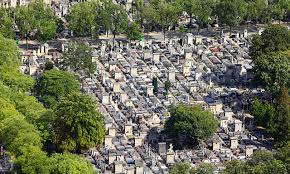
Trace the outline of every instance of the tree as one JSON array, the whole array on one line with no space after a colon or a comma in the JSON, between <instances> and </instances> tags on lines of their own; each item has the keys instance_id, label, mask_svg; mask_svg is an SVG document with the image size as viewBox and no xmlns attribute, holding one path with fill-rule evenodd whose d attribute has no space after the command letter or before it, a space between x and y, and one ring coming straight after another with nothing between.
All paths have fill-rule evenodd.
<instances>
[{"instance_id":1,"label":"tree","mask_svg":"<svg viewBox=\"0 0 290 174\"><path fill-rule=\"evenodd\" d=\"M38 173L46 174L50 174L51 172L51 168L53 167L50 161L45 152L42 151L41 148L40 148L36 146L24 146L22 147L21 148L21 154L15 161L15 172L25 174L40 174Z\"/></svg>"},{"instance_id":2,"label":"tree","mask_svg":"<svg viewBox=\"0 0 290 174\"><path fill-rule=\"evenodd\" d=\"M169 174L212 174L214 170L214 166L213 166L210 164L205 164L207 163L202 164L196 168L194 168L188 163L177 163L176 165L175 163L169 171Z\"/></svg>"},{"instance_id":3,"label":"tree","mask_svg":"<svg viewBox=\"0 0 290 174\"><path fill-rule=\"evenodd\" d=\"M28 174L52 174L50 173L57 174L65 174L63 173L76 174L82 173L91 174L96 174L96 173L93 168L92 165L85 161L82 157L75 155L67 153L61 154L54 154L50 157L48 157L46 153L41 150L40 148L33 146L24 146L22 149L22 154L16 159L15 164L15 170L17 173Z\"/></svg>"},{"instance_id":4,"label":"tree","mask_svg":"<svg viewBox=\"0 0 290 174\"><path fill-rule=\"evenodd\" d=\"M290 33L287 29L286 27L279 25L270 25L264 30L266 31L263 31L261 36L255 36L253 42L250 52L251 52L251 54L254 58L262 54L263 52L263 54L271 52L283 51L288 49L290 44Z\"/></svg>"},{"instance_id":5,"label":"tree","mask_svg":"<svg viewBox=\"0 0 290 174\"><path fill-rule=\"evenodd\" d=\"M132 24L131 22L128 26L128 29L126 31L127 38L130 40L139 40L141 37L141 29L138 23L134 22Z\"/></svg>"},{"instance_id":6,"label":"tree","mask_svg":"<svg viewBox=\"0 0 290 174\"><path fill-rule=\"evenodd\" d=\"M36 37L41 40L44 41L52 39L55 36L57 27L57 21L51 9L52 8L47 7L42 0L36 0L31 2L26 6L21 6L17 7L16 12L16 23L20 30L21 34L26 36L26 40L28 36L28 35L35 31L36 31Z\"/></svg>"},{"instance_id":7,"label":"tree","mask_svg":"<svg viewBox=\"0 0 290 174\"><path fill-rule=\"evenodd\" d=\"M259 151L255 151L252 157L253 158L246 162L238 161L236 160L227 162L225 166L225 170L221 173L226 174L265 174L272 173L283 174L287 173L286 168L282 161L278 160L274 158L272 153L271 152L258 150Z\"/></svg>"},{"instance_id":8,"label":"tree","mask_svg":"<svg viewBox=\"0 0 290 174\"><path fill-rule=\"evenodd\" d=\"M276 130L275 125L275 108L268 103L269 102L263 103L257 99L255 99L252 104L251 110L251 114L255 117L254 118L258 125L262 126L268 130L266 131L272 135L274 134Z\"/></svg>"},{"instance_id":9,"label":"tree","mask_svg":"<svg viewBox=\"0 0 290 174\"><path fill-rule=\"evenodd\" d=\"M195 15L197 19L197 21L201 24L209 24L213 17L213 12L216 5L216 1L214 0L195 0L196 2L195 6L196 10L195 11Z\"/></svg>"},{"instance_id":10,"label":"tree","mask_svg":"<svg viewBox=\"0 0 290 174\"><path fill-rule=\"evenodd\" d=\"M99 8L99 14L97 17L97 22L101 29L105 30L106 32L111 31L113 34L115 39L117 33L123 33L126 31L128 24L128 15L126 11L119 5L114 3L110 0L103 0L102 3L102 4Z\"/></svg>"},{"instance_id":11,"label":"tree","mask_svg":"<svg viewBox=\"0 0 290 174\"><path fill-rule=\"evenodd\" d=\"M77 155L66 153L62 154L55 154L51 157L51 161L54 165L52 168L52 169L51 173L58 174L70 173L71 174L77 174L81 173L88 174L96 174L98 173L94 171L93 166L94 165L90 164L81 157Z\"/></svg>"},{"instance_id":12,"label":"tree","mask_svg":"<svg viewBox=\"0 0 290 174\"><path fill-rule=\"evenodd\" d=\"M0 75L1 73L0 79L4 84L12 88L13 90L18 91L26 92L32 89L34 85L34 81L35 82L33 78L27 75L20 73L16 65L11 66L3 65L4 66L0 66Z\"/></svg>"},{"instance_id":13,"label":"tree","mask_svg":"<svg viewBox=\"0 0 290 174\"><path fill-rule=\"evenodd\" d=\"M7 11L7 9L1 8L0 9L0 35L1 33L4 37L12 39L15 37L15 33L13 29L14 29L14 22L13 20L9 15Z\"/></svg>"},{"instance_id":14,"label":"tree","mask_svg":"<svg viewBox=\"0 0 290 174\"><path fill-rule=\"evenodd\" d=\"M159 3L152 7L156 8L155 9L157 13L156 15L157 23L161 26L163 33L164 37L164 41L166 37L166 31L170 29L168 28L177 24L180 10L178 5L174 3L167 2L163 0L161 0Z\"/></svg>"},{"instance_id":15,"label":"tree","mask_svg":"<svg viewBox=\"0 0 290 174\"><path fill-rule=\"evenodd\" d=\"M287 14L287 10L289 13L290 8L290 4L289 0L279 0L275 2L273 10L274 12L275 18L279 20L279 21L283 20L286 16Z\"/></svg>"},{"instance_id":16,"label":"tree","mask_svg":"<svg viewBox=\"0 0 290 174\"><path fill-rule=\"evenodd\" d=\"M195 173L196 174L210 174L214 173L214 166L210 164L204 163L202 164L196 168Z\"/></svg>"},{"instance_id":17,"label":"tree","mask_svg":"<svg viewBox=\"0 0 290 174\"><path fill-rule=\"evenodd\" d=\"M245 14L245 5L244 1L240 0L223 0L218 3L216 7L216 13L220 22L227 25L231 28L238 25L241 21L243 18Z\"/></svg>"},{"instance_id":18,"label":"tree","mask_svg":"<svg viewBox=\"0 0 290 174\"><path fill-rule=\"evenodd\" d=\"M247 173L270 173L285 174L286 172L286 168L282 161L275 159L272 153L267 151L259 150L253 154L253 155L251 160L247 161L246 165L249 166Z\"/></svg>"},{"instance_id":19,"label":"tree","mask_svg":"<svg viewBox=\"0 0 290 174\"><path fill-rule=\"evenodd\" d=\"M155 77L154 76L152 82L153 87L153 91L156 95L158 92L158 79Z\"/></svg>"},{"instance_id":20,"label":"tree","mask_svg":"<svg viewBox=\"0 0 290 174\"><path fill-rule=\"evenodd\" d=\"M105 134L103 119L102 115L98 112L96 108L96 104L91 97L87 95L78 93L71 93L61 99L58 105L55 110L55 119L53 123L53 140L59 148L65 151L74 151L78 153L82 151L95 146L101 143Z\"/></svg>"},{"instance_id":21,"label":"tree","mask_svg":"<svg viewBox=\"0 0 290 174\"><path fill-rule=\"evenodd\" d=\"M146 5L142 11L141 12L142 24L145 29L147 29L148 32L152 30L153 27L157 25L158 21L157 20L157 12L153 6L151 5Z\"/></svg>"},{"instance_id":22,"label":"tree","mask_svg":"<svg viewBox=\"0 0 290 174\"><path fill-rule=\"evenodd\" d=\"M15 41L6 38L0 34L0 66L7 65L11 66L12 65L19 65L20 61L20 59L18 47L15 42Z\"/></svg>"},{"instance_id":23,"label":"tree","mask_svg":"<svg viewBox=\"0 0 290 174\"><path fill-rule=\"evenodd\" d=\"M225 170L221 173L224 174L247 174L245 162L237 160L234 160L226 162L224 166L225 166Z\"/></svg>"},{"instance_id":24,"label":"tree","mask_svg":"<svg viewBox=\"0 0 290 174\"><path fill-rule=\"evenodd\" d=\"M18 112L15 107L13 102L4 98L1 98L0 96L0 104L2 108L1 107L0 114L0 121L1 121L7 118L14 116L21 116L21 113Z\"/></svg>"},{"instance_id":25,"label":"tree","mask_svg":"<svg viewBox=\"0 0 290 174\"><path fill-rule=\"evenodd\" d=\"M54 63L51 61L47 61L45 62L45 66L44 70L50 70L54 68Z\"/></svg>"},{"instance_id":26,"label":"tree","mask_svg":"<svg viewBox=\"0 0 290 174\"><path fill-rule=\"evenodd\" d=\"M166 95L167 95L169 90L171 86L171 82L167 80L168 81L165 81L164 86L165 92L166 90Z\"/></svg>"},{"instance_id":27,"label":"tree","mask_svg":"<svg viewBox=\"0 0 290 174\"><path fill-rule=\"evenodd\" d=\"M69 28L73 31L76 36L85 36L92 35L92 34L97 31L95 29L99 26L96 26L95 18L97 6L98 5L94 2L82 2L73 6L68 16Z\"/></svg>"},{"instance_id":28,"label":"tree","mask_svg":"<svg viewBox=\"0 0 290 174\"><path fill-rule=\"evenodd\" d=\"M82 71L86 73L86 74L90 74L94 73L96 69L96 65L92 62L92 48L88 45L81 43L71 43L70 45L69 43L68 49L63 55L63 60L64 61L60 62L61 68L65 69L66 70L70 70L76 73L76 72L80 72Z\"/></svg>"},{"instance_id":29,"label":"tree","mask_svg":"<svg viewBox=\"0 0 290 174\"><path fill-rule=\"evenodd\" d=\"M41 140L41 136L40 138L39 133L32 124L30 124L25 120L24 120L23 116L13 116L8 118L1 121L0 124L1 129L0 130L0 138L2 143L7 150L11 153L17 156L21 154L21 148L23 145L27 145L36 146L40 148L42 147Z\"/></svg>"},{"instance_id":30,"label":"tree","mask_svg":"<svg viewBox=\"0 0 290 174\"><path fill-rule=\"evenodd\" d=\"M276 112L276 128L277 132L276 137L280 142L282 142L286 143L290 141L290 105L289 86L288 88L282 87L277 103Z\"/></svg>"},{"instance_id":31,"label":"tree","mask_svg":"<svg viewBox=\"0 0 290 174\"><path fill-rule=\"evenodd\" d=\"M258 84L263 86L266 90L270 91L273 95L275 97L279 92L281 88L281 87L285 86L289 88L290 88L290 61L289 57L281 53L267 53L269 54L264 54L259 56L255 58L254 63L255 63L254 70L254 74L255 82Z\"/></svg>"},{"instance_id":32,"label":"tree","mask_svg":"<svg viewBox=\"0 0 290 174\"><path fill-rule=\"evenodd\" d=\"M176 141L183 141L189 145L196 144L200 141L205 140L211 137L216 130L218 126L218 124L213 115L210 111L203 110L201 106L195 106L183 104L180 104L170 109L170 113L171 117L166 121L165 126L165 132L168 136Z\"/></svg>"},{"instance_id":33,"label":"tree","mask_svg":"<svg viewBox=\"0 0 290 174\"><path fill-rule=\"evenodd\" d=\"M266 22L270 20L271 18L271 13L266 13L270 10L267 9L271 8L267 5L266 1L262 0L250 0L252 1L247 1L247 7L246 16L247 20L249 20L256 23L259 21L262 22Z\"/></svg>"},{"instance_id":34,"label":"tree","mask_svg":"<svg viewBox=\"0 0 290 174\"><path fill-rule=\"evenodd\" d=\"M176 165L175 163L169 171L169 174L193 174L195 170L194 169L191 165L192 164L186 163L176 163Z\"/></svg>"},{"instance_id":35,"label":"tree","mask_svg":"<svg viewBox=\"0 0 290 174\"><path fill-rule=\"evenodd\" d=\"M44 102L47 106L51 107L55 106L60 99L62 97L69 94L69 93L79 91L80 87L79 83L77 81L73 75L67 72L55 69L45 71L42 75L37 81L37 83L35 87L35 91L36 95L40 97L40 99L44 101Z\"/></svg>"},{"instance_id":36,"label":"tree","mask_svg":"<svg viewBox=\"0 0 290 174\"><path fill-rule=\"evenodd\" d=\"M287 169L287 173L290 173L290 144L289 144L285 146L277 149L277 151L274 155L276 159L282 161L285 165Z\"/></svg>"}]
</instances>

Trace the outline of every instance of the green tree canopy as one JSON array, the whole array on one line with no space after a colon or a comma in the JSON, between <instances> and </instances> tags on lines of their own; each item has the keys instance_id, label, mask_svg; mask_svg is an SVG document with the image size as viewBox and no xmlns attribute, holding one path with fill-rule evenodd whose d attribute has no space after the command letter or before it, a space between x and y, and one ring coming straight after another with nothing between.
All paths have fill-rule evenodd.
<instances>
[{"instance_id":1,"label":"green tree canopy","mask_svg":"<svg viewBox=\"0 0 290 174\"><path fill-rule=\"evenodd\" d=\"M0 123L1 127L0 132L0 138L2 143L7 150L11 153L18 156L21 152L21 147L25 145L29 145L36 146L41 148L42 147L41 140L39 133L32 124L29 124L23 117L19 116L12 116L1 121Z\"/></svg>"},{"instance_id":2,"label":"green tree canopy","mask_svg":"<svg viewBox=\"0 0 290 174\"><path fill-rule=\"evenodd\" d=\"M94 64L92 61L92 48L88 45L81 43L71 43L70 45L69 43L68 49L63 55L63 60L64 61L60 62L62 68L66 70L70 70L74 72L84 72L87 74L91 74L95 72L96 68L95 62Z\"/></svg>"},{"instance_id":3,"label":"green tree canopy","mask_svg":"<svg viewBox=\"0 0 290 174\"><path fill-rule=\"evenodd\" d=\"M138 23L132 22L134 23L132 23L128 25L128 29L126 31L127 38L130 40L138 40L140 39L142 35L141 34L141 29Z\"/></svg>"},{"instance_id":4,"label":"green tree canopy","mask_svg":"<svg viewBox=\"0 0 290 174\"><path fill-rule=\"evenodd\" d=\"M216 15L217 15L220 22L229 26L229 27L233 27L238 25L242 20L244 16L246 11L245 10L246 5L244 1L242 0L223 0L219 2L216 7Z\"/></svg>"},{"instance_id":5,"label":"green tree canopy","mask_svg":"<svg viewBox=\"0 0 290 174\"><path fill-rule=\"evenodd\" d=\"M181 141L183 136L183 140L190 144L195 144L200 141L205 140L213 135L217 128L218 124L213 115L210 111L203 110L201 106L195 106L183 104L180 104L175 107L171 108L170 111L171 117L166 121L165 126L165 131L167 135L177 141Z\"/></svg>"},{"instance_id":6,"label":"green tree canopy","mask_svg":"<svg viewBox=\"0 0 290 174\"><path fill-rule=\"evenodd\" d=\"M21 146L21 154L15 161L15 169L14 169L17 173L28 174L40 174L38 173L47 174L51 174L52 167L53 167L51 162L47 156L45 152L44 152L37 146Z\"/></svg>"},{"instance_id":7,"label":"green tree canopy","mask_svg":"<svg viewBox=\"0 0 290 174\"><path fill-rule=\"evenodd\" d=\"M1 9L0 7L0 35L1 33L4 37L12 39L15 37L14 26L14 20L10 17L8 12L7 9L6 9L2 7Z\"/></svg>"},{"instance_id":8,"label":"green tree canopy","mask_svg":"<svg viewBox=\"0 0 290 174\"><path fill-rule=\"evenodd\" d=\"M78 174L82 173L87 174L97 174L94 170L92 165L85 161L82 157L75 155L67 153L61 154L54 154L50 157L47 156L45 152L41 151L41 149L37 147L33 146L24 146L22 149L22 155L17 158L15 162L15 170L17 173L30 174L65 174Z\"/></svg>"},{"instance_id":9,"label":"green tree canopy","mask_svg":"<svg viewBox=\"0 0 290 174\"><path fill-rule=\"evenodd\" d=\"M287 173L287 170L285 166L282 161L275 159L272 153L271 152L263 151L256 151L250 160L245 162L236 160L227 162L225 165L225 170L221 173L224 174L265 174L272 173L283 174Z\"/></svg>"},{"instance_id":10,"label":"green tree canopy","mask_svg":"<svg viewBox=\"0 0 290 174\"><path fill-rule=\"evenodd\" d=\"M254 63L255 63L254 68L255 82L260 85L261 85L267 90L271 92L274 96L278 94L278 93L281 89L281 87L285 86L289 88L290 88L290 60L288 56L281 53L270 53L266 54L263 54L255 58Z\"/></svg>"},{"instance_id":11,"label":"green tree canopy","mask_svg":"<svg viewBox=\"0 0 290 174\"><path fill-rule=\"evenodd\" d=\"M51 158L50 160L54 166L51 173L56 174L62 174L66 173L73 174L82 174L80 173L87 174L96 174L98 173L94 171L93 166L94 165L90 164L84 160L84 158L77 155L69 154L70 153L66 153L62 154L54 154Z\"/></svg>"},{"instance_id":12,"label":"green tree canopy","mask_svg":"<svg viewBox=\"0 0 290 174\"><path fill-rule=\"evenodd\" d=\"M18 65L20 62L20 58L17 45L16 44L14 40L8 39L3 36L0 33L0 66L3 66L4 64L9 65Z\"/></svg>"},{"instance_id":13,"label":"green tree canopy","mask_svg":"<svg viewBox=\"0 0 290 174\"><path fill-rule=\"evenodd\" d=\"M42 75L37 81L35 88L36 95L40 96L40 97L44 102L46 104L49 106L55 106L57 102L62 97L69 94L69 93L79 91L80 87L80 86L75 77L75 76L67 72L55 69L51 69L53 70L45 71Z\"/></svg>"},{"instance_id":14,"label":"green tree canopy","mask_svg":"<svg viewBox=\"0 0 290 174\"><path fill-rule=\"evenodd\" d=\"M276 125L277 134L276 132L276 137L280 142L284 141L284 143L290 142L290 104L289 87L287 88L283 87L278 98L276 110L276 118L275 122L277 126Z\"/></svg>"},{"instance_id":15,"label":"green tree canopy","mask_svg":"<svg viewBox=\"0 0 290 174\"><path fill-rule=\"evenodd\" d=\"M58 105L55 110L55 119L53 123L53 141L57 144L59 148L65 151L74 151L78 153L91 147L93 147L101 143L105 134L103 119L102 115L97 111L96 104L90 96L84 94L76 93L71 93L61 99Z\"/></svg>"},{"instance_id":16,"label":"green tree canopy","mask_svg":"<svg viewBox=\"0 0 290 174\"><path fill-rule=\"evenodd\" d=\"M257 125L262 126L265 128L266 128L267 132L271 134L272 136L275 131L276 131L275 124L275 116L276 112L275 107L273 107L269 102L263 103L257 99L253 99L255 100L252 103L251 109L251 113L254 117L255 121L256 121Z\"/></svg>"},{"instance_id":17,"label":"green tree canopy","mask_svg":"<svg viewBox=\"0 0 290 174\"><path fill-rule=\"evenodd\" d=\"M214 166L213 165L204 163L197 167L196 168L192 167L192 165L188 163L177 163L172 166L169 171L169 174L212 174L214 170Z\"/></svg>"},{"instance_id":18,"label":"green tree canopy","mask_svg":"<svg viewBox=\"0 0 290 174\"><path fill-rule=\"evenodd\" d=\"M72 8L70 12L68 17L69 27L74 33L77 36L86 36L90 35L94 33L94 27L95 29L97 28L95 20L96 16L97 5L95 1L91 2L82 2L75 4L77 5L72 6Z\"/></svg>"},{"instance_id":19,"label":"green tree canopy","mask_svg":"<svg viewBox=\"0 0 290 174\"><path fill-rule=\"evenodd\" d=\"M266 31L263 31L261 36L257 35L253 38L253 41L251 49L251 53L254 58L262 54L275 51L275 52L279 51L283 51L288 49L290 44L290 31L288 31L286 27L279 25L270 25L264 30Z\"/></svg>"},{"instance_id":20,"label":"green tree canopy","mask_svg":"<svg viewBox=\"0 0 290 174\"><path fill-rule=\"evenodd\" d=\"M22 35L26 35L31 34L32 30L36 30L36 36L38 39L46 41L51 39L55 36L57 27L57 22L56 18L53 13L51 8L47 7L42 0L34 0L27 5L25 6L21 6L17 7L16 12L16 23Z\"/></svg>"}]
</instances>

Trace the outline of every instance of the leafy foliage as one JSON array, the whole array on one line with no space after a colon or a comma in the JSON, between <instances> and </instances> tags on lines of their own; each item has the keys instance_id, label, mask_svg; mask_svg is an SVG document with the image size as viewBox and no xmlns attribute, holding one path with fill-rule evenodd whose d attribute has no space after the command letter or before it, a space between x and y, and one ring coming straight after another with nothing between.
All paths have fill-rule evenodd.
<instances>
[{"instance_id":1,"label":"leafy foliage","mask_svg":"<svg viewBox=\"0 0 290 174\"><path fill-rule=\"evenodd\" d=\"M74 33L77 36L86 36L94 33L93 29L96 28L97 28L95 20L96 10L96 3L94 2L82 2L73 6L70 12L68 17L69 27Z\"/></svg>"},{"instance_id":2,"label":"leafy foliage","mask_svg":"<svg viewBox=\"0 0 290 174\"><path fill-rule=\"evenodd\" d=\"M226 174L265 174L270 173L285 174L287 171L285 166L282 161L275 159L272 153L271 152L263 151L256 151L253 155L252 159L246 162L240 161L235 160L227 162L225 166L227 168L221 173Z\"/></svg>"},{"instance_id":3,"label":"leafy foliage","mask_svg":"<svg viewBox=\"0 0 290 174\"><path fill-rule=\"evenodd\" d=\"M213 115L211 112L202 109L201 106L193 106L184 104L180 104L170 109L170 111L171 117L166 121L165 126L165 131L168 135L169 137L174 139L178 141L182 140L182 136L184 141L185 140L189 143L195 142L196 143L211 137L216 130L218 125L218 124Z\"/></svg>"},{"instance_id":4,"label":"leafy foliage","mask_svg":"<svg viewBox=\"0 0 290 174\"><path fill-rule=\"evenodd\" d=\"M290 44L290 31L288 31L286 27L279 25L270 25L264 30L266 31L263 31L261 36L258 36L258 35L254 37L253 42L251 49L251 53L254 58L255 58L263 53L263 54L271 52L283 51L288 49Z\"/></svg>"},{"instance_id":5,"label":"leafy foliage","mask_svg":"<svg viewBox=\"0 0 290 174\"><path fill-rule=\"evenodd\" d=\"M222 24L223 23L231 27L237 26L242 20L245 14L245 2L240 0L223 0L218 3L216 9L216 13L218 17Z\"/></svg>"},{"instance_id":6,"label":"leafy foliage","mask_svg":"<svg viewBox=\"0 0 290 174\"><path fill-rule=\"evenodd\" d=\"M17 45L16 45L15 41L11 40L6 38L0 34L0 66L5 65L3 64L9 65L13 65L17 64L17 66L20 62L20 58Z\"/></svg>"},{"instance_id":7,"label":"leafy foliage","mask_svg":"<svg viewBox=\"0 0 290 174\"><path fill-rule=\"evenodd\" d=\"M13 28L14 30L14 22L12 18L10 16L7 10L8 9L0 8L0 35L1 33L4 37L12 39L16 36L15 35Z\"/></svg>"},{"instance_id":8,"label":"leafy foliage","mask_svg":"<svg viewBox=\"0 0 290 174\"><path fill-rule=\"evenodd\" d=\"M187 163L178 163L173 165L169 172L169 174L212 174L214 170L214 166L210 165L212 164L207 164L205 163L201 165L196 168L192 167L191 164Z\"/></svg>"},{"instance_id":9,"label":"leafy foliage","mask_svg":"<svg viewBox=\"0 0 290 174\"><path fill-rule=\"evenodd\" d=\"M261 85L274 94L277 94L283 86L290 87L290 61L289 57L283 54L279 53L270 53L268 54L264 54L259 56L254 60L255 64L254 68L255 80L259 85Z\"/></svg>"},{"instance_id":10,"label":"leafy foliage","mask_svg":"<svg viewBox=\"0 0 290 174\"><path fill-rule=\"evenodd\" d=\"M126 31L127 38L130 40L139 40L141 37L141 29L138 23L132 22L134 23L132 23L128 25L128 29Z\"/></svg>"},{"instance_id":11,"label":"leafy foliage","mask_svg":"<svg viewBox=\"0 0 290 174\"><path fill-rule=\"evenodd\" d=\"M80 152L89 148L97 145L101 143L105 134L103 119L102 115L96 110L96 104L90 96L78 93L72 93L62 98L55 110L56 117L53 124L53 141L57 144L59 148L65 151L71 151Z\"/></svg>"},{"instance_id":12,"label":"leafy foliage","mask_svg":"<svg viewBox=\"0 0 290 174\"><path fill-rule=\"evenodd\" d=\"M44 72L40 78L39 78L35 87L36 94L49 106L55 106L58 100L59 102L60 98L72 92L79 91L80 87L79 83L78 83L73 75L67 72L55 69L51 69L53 70L46 71Z\"/></svg>"},{"instance_id":13,"label":"leafy foliage","mask_svg":"<svg viewBox=\"0 0 290 174\"><path fill-rule=\"evenodd\" d=\"M4 120L0 122L1 126L0 133L0 138L5 147L13 154L18 155L20 154L20 148L24 145L28 145L37 146L41 148L42 146L41 141L41 137L39 136L39 132L36 130L34 126L25 121L23 117L19 116L18 117L12 116L12 117L4 119Z\"/></svg>"},{"instance_id":14,"label":"leafy foliage","mask_svg":"<svg viewBox=\"0 0 290 174\"><path fill-rule=\"evenodd\" d=\"M67 52L64 53L63 57L63 61L60 63L62 68L66 70L70 70L74 72L82 72L80 71L87 73L87 74L94 73L96 69L96 65L92 62L92 51L93 51L91 47L85 44L81 43L71 43L68 48Z\"/></svg>"},{"instance_id":15,"label":"leafy foliage","mask_svg":"<svg viewBox=\"0 0 290 174\"><path fill-rule=\"evenodd\" d=\"M27 36L28 34L32 34L33 31L36 31L36 36L38 39L46 41L51 39L55 36L57 27L57 21L51 9L52 8L46 7L46 6L42 0L35 0L25 6L21 6L17 7L16 12L16 21L15 21L20 30L20 33Z\"/></svg>"}]
</instances>

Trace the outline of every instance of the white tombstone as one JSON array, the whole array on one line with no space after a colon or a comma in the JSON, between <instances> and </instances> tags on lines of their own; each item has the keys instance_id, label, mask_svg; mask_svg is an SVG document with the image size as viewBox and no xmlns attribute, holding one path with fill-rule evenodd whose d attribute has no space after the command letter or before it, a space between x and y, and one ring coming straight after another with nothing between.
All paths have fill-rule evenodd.
<instances>
[{"instance_id":1,"label":"white tombstone","mask_svg":"<svg viewBox=\"0 0 290 174\"><path fill-rule=\"evenodd\" d=\"M243 37L246 38L248 37L248 33L247 29L244 29L243 33Z\"/></svg>"},{"instance_id":2,"label":"white tombstone","mask_svg":"<svg viewBox=\"0 0 290 174\"><path fill-rule=\"evenodd\" d=\"M150 51L144 51L144 59L152 58L152 55Z\"/></svg>"},{"instance_id":3,"label":"white tombstone","mask_svg":"<svg viewBox=\"0 0 290 174\"><path fill-rule=\"evenodd\" d=\"M190 66L183 66L183 74L185 77L190 76L191 72L190 71Z\"/></svg>"},{"instance_id":4,"label":"white tombstone","mask_svg":"<svg viewBox=\"0 0 290 174\"><path fill-rule=\"evenodd\" d=\"M119 82L115 82L113 86L113 92L117 93L121 92L120 83Z\"/></svg>"},{"instance_id":5,"label":"white tombstone","mask_svg":"<svg viewBox=\"0 0 290 174\"><path fill-rule=\"evenodd\" d=\"M133 131L132 125L128 124L126 124L125 127L124 132L126 136L132 135L132 131Z\"/></svg>"},{"instance_id":6,"label":"white tombstone","mask_svg":"<svg viewBox=\"0 0 290 174\"><path fill-rule=\"evenodd\" d=\"M117 136L116 135L116 128L111 127L110 129L109 127L108 134L109 135L113 137Z\"/></svg>"},{"instance_id":7,"label":"white tombstone","mask_svg":"<svg viewBox=\"0 0 290 174\"><path fill-rule=\"evenodd\" d=\"M132 166L131 166L127 167L127 169L126 174L135 174L135 168Z\"/></svg>"},{"instance_id":8,"label":"white tombstone","mask_svg":"<svg viewBox=\"0 0 290 174\"><path fill-rule=\"evenodd\" d=\"M135 147L142 146L143 142L143 139L140 137L135 137L134 141L134 145Z\"/></svg>"},{"instance_id":9,"label":"white tombstone","mask_svg":"<svg viewBox=\"0 0 290 174\"><path fill-rule=\"evenodd\" d=\"M148 85L150 86L147 86L147 96L153 96L154 95L153 91L154 87L152 85Z\"/></svg>"},{"instance_id":10,"label":"white tombstone","mask_svg":"<svg viewBox=\"0 0 290 174\"><path fill-rule=\"evenodd\" d=\"M122 72L120 71L115 71L115 75L113 76L115 76L115 80L123 78L122 77Z\"/></svg>"},{"instance_id":11,"label":"white tombstone","mask_svg":"<svg viewBox=\"0 0 290 174\"><path fill-rule=\"evenodd\" d=\"M247 158L251 156L252 156L253 152L253 146L251 145L247 145L245 148L245 154Z\"/></svg>"},{"instance_id":12,"label":"white tombstone","mask_svg":"<svg viewBox=\"0 0 290 174\"><path fill-rule=\"evenodd\" d=\"M113 137L108 135L104 137L106 138L105 139L104 143L105 147L112 148L113 146L112 141Z\"/></svg>"},{"instance_id":13,"label":"white tombstone","mask_svg":"<svg viewBox=\"0 0 290 174\"><path fill-rule=\"evenodd\" d=\"M228 121L225 117L224 119L220 119L220 127L226 129L228 126Z\"/></svg>"},{"instance_id":14,"label":"white tombstone","mask_svg":"<svg viewBox=\"0 0 290 174\"><path fill-rule=\"evenodd\" d=\"M117 161L115 161L114 166L114 173L116 174L120 174L124 172L123 169L123 162Z\"/></svg>"},{"instance_id":15,"label":"white tombstone","mask_svg":"<svg viewBox=\"0 0 290 174\"><path fill-rule=\"evenodd\" d=\"M126 103L124 102L128 99L128 95L125 93L121 93L120 95L120 99L122 103Z\"/></svg>"},{"instance_id":16,"label":"white tombstone","mask_svg":"<svg viewBox=\"0 0 290 174\"><path fill-rule=\"evenodd\" d=\"M144 173L144 169L142 165L139 165L137 166L136 167L135 173L136 172L135 174L143 174Z\"/></svg>"},{"instance_id":17,"label":"white tombstone","mask_svg":"<svg viewBox=\"0 0 290 174\"><path fill-rule=\"evenodd\" d=\"M174 153L172 144L170 144L170 147L166 155L166 162L167 164L171 164L175 163L174 157Z\"/></svg>"},{"instance_id":18,"label":"white tombstone","mask_svg":"<svg viewBox=\"0 0 290 174\"><path fill-rule=\"evenodd\" d=\"M191 45L193 45L193 34L191 33L187 33L186 36L186 44Z\"/></svg>"},{"instance_id":19,"label":"white tombstone","mask_svg":"<svg viewBox=\"0 0 290 174\"><path fill-rule=\"evenodd\" d=\"M175 82L175 72L174 68L170 68L168 74L168 80L171 82Z\"/></svg>"},{"instance_id":20,"label":"white tombstone","mask_svg":"<svg viewBox=\"0 0 290 174\"><path fill-rule=\"evenodd\" d=\"M110 102L110 96L108 94L104 93L102 93L102 104L109 104Z\"/></svg>"},{"instance_id":21,"label":"white tombstone","mask_svg":"<svg viewBox=\"0 0 290 174\"><path fill-rule=\"evenodd\" d=\"M192 52L185 52L185 59L191 59L192 57Z\"/></svg>"},{"instance_id":22,"label":"white tombstone","mask_svg":"<svg viewBox=\"0 0 290 174\"><path fill-rule=\"evenodd\" d=\"M242 123L243 122L237 119L234 121L235 131L236 132L242 132L243 130Z\"/></svg>"},{"instance_id":23,"label":"white tombstone","mask_svg":"<svg viewBox=\"0 0 290 174\"><path fill-rule=\"evenodd\" d=\"M130 73L132 77L137 77L138 76L137 67L138 66L132 66L130 69Z\"/></svg>"},{"instance_id":24,"label":"white tombstone","mask_svg":"<svg viewBox=\"0 0 290 174\"><path fill-rule=\"evenodd\" d=\"M117 156L114 154L109 154L108 157L108 164L112 164L113 163L117 160Z\"/></svg>"},{"instance_id":25,"label":"white tombstone","mask_svg":"<svg viewBox=\"0 0 290 174\"><path fill-rule=\"evenodd\" d=\"M221 146L220 141L218 139L214 139L212 142L212 150L216 151L220 150Z\"/></svg>"},{"instance_id":26,"label":"white tombstone","mask_svg":"<svg viewBox=\"0 0 290 174\"><path fill-rule=\"evenodd\" d=\"M236 137L231 137L230 140L230 148L233 149L237 149L238 147L238 138Z\"/></svg>"},{"instance_id":27,"label":"white tombstone","mask_svg":"<svg viewBox=\"0 0 290 174\"><path fill-rule=\"evenodd\" d=\"M197 44L202 44L202 36L196 36L195 39L195 44L196 44L199 45Z\"/></svg>"},{"instance_id":28,"label":"white tombstone","mask_svg":"<svg viewBox=\"0 0 290 174\"><path fill-rule=\"evenodd\" d=\"M156 62L156 64L160 62L160 53L153 53L153 60L155 64Z\"/></svg>"}]
</instances>

